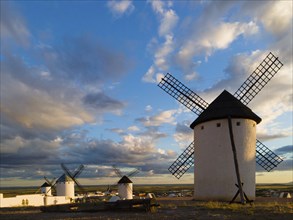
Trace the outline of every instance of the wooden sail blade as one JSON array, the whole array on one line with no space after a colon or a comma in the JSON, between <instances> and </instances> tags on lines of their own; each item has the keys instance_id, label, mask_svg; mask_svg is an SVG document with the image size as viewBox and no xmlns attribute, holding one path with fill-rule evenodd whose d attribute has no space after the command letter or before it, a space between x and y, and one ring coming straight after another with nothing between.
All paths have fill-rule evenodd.
<instances>
[{"instance_id":1,"label":"wooden sail blade","mask_svg":"<svg viewBox=\"0 0 293 220\"><path fill-rule=\"evenodd\" d=\"M279 165L283 160L282 158L277 155L258 140L257 139L256 146L256 163L258 164L267 171L269 172L270 171Z\"/></svg>"},{"instance_id":2,"label":"wooden sail blade","mask_svg":"<svg viewBox=\"0 0 293 220\"><path fill-rule=\"evenodd\" d=\"M168 169L177 179L180 179L183 174L194 164L194 142L192 142L179 156L172 164Z\"/></svg>"},{"instance_id":3,"label":"wooden sail blade","mask_svg":"<svg viewBox=\"0 0 293 220\"><path fill-rule=\"evenodd\" d=\"M168 73L162 79L158 86L174 98L193 112L198 115L199 115L207 108L209 104L199 96L183 84L170 74Z\"/></svg>"},{"instance_id":4,"label":"wooden sail blade","mask_svg":"<svg viewBox=\"0 0 293 220\"><path fill-rule=\"evenodd\" d=\"M247 105L262 89L270 80L280 69L283 65L279 60L278 57L275 56L270 52L266 57L253 72L247 79L234 94L234 98L235 97L240 100L243 104Z\"/></svg>"}]
</instances>

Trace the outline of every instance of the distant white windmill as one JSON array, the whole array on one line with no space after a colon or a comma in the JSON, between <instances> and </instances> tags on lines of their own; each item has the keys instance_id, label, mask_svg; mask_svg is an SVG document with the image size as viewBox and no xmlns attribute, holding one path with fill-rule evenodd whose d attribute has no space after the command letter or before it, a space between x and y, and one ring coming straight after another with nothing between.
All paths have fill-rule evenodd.
<instances>
[{"instance_id":1,"label":"distant white windmill","mask_svg":"<svg viewBox=\"0 0 293 220\"><path fill-rule=\"evenodd\" d=\"M41 186L41 194L45 194L47 196L51 196L52 195L51 190L51 185L50 185L46 182L44 182Z\"/></svg>"},{"instance_id":2,"label":"distant white windmill","mask_svg":"<svg viewBox=\"0 0 293 220\"><path fill-rule=\"evenodd\" d=\"M75 183L80 190L80 191L84 192L83 188L76 179L81 173L83 171L84 167L83 165L80 165L74 173L71 173L68 169L64 164L61 164L61 166L63 170L65 173L61 176L60 176L56 182L56 188L57 196L65 196L70 198L74 198L75 196L75 192L74 185Z\"/></svg>"},{"instance_id":3,"label":"distant white windmill","mask_svg":"<svg viewBox=\"0 0 293 220\"><path fill-rule=\"evenodd\" d=\"M55 189L55 185L54 181L55 183L56 178L54 178L50 181L46 176L44 176L45 182L39 187L35 193L36 195L40 190L41 194L43 194L47 196L52 196L52 189Z\"/></svg>"},{"instance_id":4,"label":"distant white windmill","mask_svg":"<svg viewBox=\"0 0 293 220\"><path fill-rule=\"evenodd\" d=\"M115 166L113 166L115 172L117 176L121 178L118 182L118 193L120 198L123 199L133 199L133 182L128 178L132 176L133 176L139 172L139 170L138 169L134 169L134 170L125 175L122 175L121 171Z\"/></svg>"},{"instance_id":5,"label":"distant white windmill","mask_svg":"<svg viewBox=\"0 0 293 220\"><path fill-rule=\"evenodd\" d=\"M74 198L75 194L74 186L74 182L68 175L64 174L57 179L56 184L56 195L59 196L65 196L70 198Z\"/></svg>"},{"instance_id":6,"label":"distant white windmill","mask_svg":"<svg viewBox=\"0 0 293 220\"><path fill-rule=\"evenodd\" d=\"M50 181L45 175L44 177L45 181L44 184L41 185L41 193L46 195L47 196L51 196L52 194L52 189L54 185L54 183L56 179L54 178Z\"/></svg>"}]
</instances>

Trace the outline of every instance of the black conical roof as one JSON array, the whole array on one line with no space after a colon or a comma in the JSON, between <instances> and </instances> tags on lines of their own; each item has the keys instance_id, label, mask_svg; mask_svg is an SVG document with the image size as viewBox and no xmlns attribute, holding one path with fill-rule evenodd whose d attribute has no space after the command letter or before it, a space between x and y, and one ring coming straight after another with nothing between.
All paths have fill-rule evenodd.
<instances>
[{"instance_id":1,"label":"black conical roof","mask_svg":"<svg viewBox=\"0 0 293 220\"><path fill-rule=\"evenodd\" d=\"M118 182L118 184L123 183L132 183L132 182L127 176L123 176Z\"/></svg>"},{"instance_id":2,"label":"black conical roof","mask_svg":"<svg viewBox=\"0 0 293 220\"><path fill-rule=\"evenodd\" d=\"M231 116L231 118L241 118L250 119L254 120L257 124L261 122L261 118L257 116L254 112L231 94L227 91L225 90L203 111L200 115L190 126L192 129L197 125L204 122L213 120L220 119L228 118L228 116Z\"/></svg>"},{"instance_id":3,"label":"black conical roof","mask_svg":"<svg viewBox=\"0 0 293 220\"><path fill-rule=\"evenodd\" d=\"M50 185L46 182L45 182L40 186L43 187L50 187Z\"/></svg>"},{"instance_id":4,"label":"black conical roof","mask_svg":"<svg viewBox=\"0 0 293 220\"><path fill-rule=\"evenodd\" d=\"M63 182L68 182L73 181L68 175L64 174L61 176L60 176L56 182L58 183Z\"/></svg>"}]
</instances>

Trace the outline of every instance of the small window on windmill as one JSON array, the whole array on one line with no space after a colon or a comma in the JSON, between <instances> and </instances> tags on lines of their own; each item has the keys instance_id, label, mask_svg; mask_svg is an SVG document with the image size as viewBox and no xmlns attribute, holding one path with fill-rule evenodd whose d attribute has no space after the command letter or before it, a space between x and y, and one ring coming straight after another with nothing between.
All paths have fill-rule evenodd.
<instances>
[{"instance_id":1,"label":"small window on windmill","mask_svg":"<svg viewBox=\"0 0 293 220\"><path fill-rule=\"evenodd\" d=\"M204 126L201 126L201 130L204 130Z\"/></svg>"},{"instance_id":2,"label":"small window on windmill","mask_svg":"<svg viewBox=\"0 0 293 220\"><path fill-rule=\"evenodd\" d=\"M237 124L235 125L240 126L241 123L239 121L235 123Z\"/></svg>"},{"instance_id":3,"label":"small window on windmill","mask_svg":"<svg viewBox=\"0 0 293 220\"><path fill-rule=\"evenodd\" d=\"M217 127L221 127L221 123L217 123L216 125Z\"/></svg>"}]
</instances>

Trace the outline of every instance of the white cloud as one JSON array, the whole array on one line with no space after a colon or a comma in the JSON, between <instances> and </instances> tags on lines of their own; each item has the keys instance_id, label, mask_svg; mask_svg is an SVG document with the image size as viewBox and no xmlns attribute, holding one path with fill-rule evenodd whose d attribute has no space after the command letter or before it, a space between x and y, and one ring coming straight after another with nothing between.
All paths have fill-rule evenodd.
<instances>
[{"instance_id":1,"label":"white cloud","mask_svg":"<svg viewBox=\"0 0 293 220\"><path fill-rule=\"evenodd\" d=\"M65 101L62 97L58 98L51 94L49 94L45 91L40 90L31 87L6 75L5 78L5 83L1 83L1 113L3 117L7 117L25 127L32 129L62 129L95 121L93 115L85 110L82 103L76 97L70 101L69 100Z\"/></svg>"},{"instance_id":2,"label":"white cloud","mask_svg":"<svg viewBox=\"0 0 293 220\"><path fill-rule=\"evenodd\" d=\"M175 120L175 118L174 116L177 112L177 110L166 110L168 111L163 111L156 115L149 117L141 118L137 120L141 122L145 125L143 126L160 126L162 124L166 123L170 124L174 124Z\"/></svg>"},{"instance_id":3,"label":"white cloud","mask_svg":"<svg viewBox=\"0 0 293 220\"><path fill-rule=\"evenodd\" d=\"M179 18L174 10L170 9L171 6L172 8L172 4L168 3L169 2L156 0L154 1L150 1L151 4L154 11L154 12L158 14L160 19L160 24L158 32L160 36L164 36L168 34L171 34L173 29L176 25L179 19Z\"/></svg>"},{"instance_id":4,"label":"white cloud","mask_svg":"<svg viewBox=\"0 0 293 220\"><path fill-rule=\"evenodd\" d=\"M129 129L127 130L132 131L140 131L140 129L136 126L131 126L127 128Z\"/></svg>"},{"instance_id":5,"label":"white cloud","mask_svg":"<svg viewBox=\"0 0 293 220\"><path fill-rule=\"evenodd\" d=\"M151 83L155 83L156 81L154 79L155 69L156 68L152 65L144 75L142 79L142 81Z\"/></svg>"},{"instance_id":6,"label":"white cloud","mask_svg":"<svg viewBox=\"0 0 293 220\"><path fill-rule=\"evenodd\" d=\"M153 110L151 109L153 109L151 105L147 105L145 108L145 111L149 112Z\"/></svg>"},{"instance_id":7,"label":"white cloud","mask_svg":"<svg viewBox=\"0 0 293 220\"><path fill-rule=\"evenodd\" d=\"M150 1L152 8L156 14L158 14L159 19L160 23L158 33L160 37L164 37L164 41L161 45L157 45L157 48L154 53L154 62L145 74L142 80L145 82L149 82L154 83L158 82L157 78L158 79L162 77L162 73L158 71L166 71L169 69L170 55L174 50L175 46L173 36L173 30L177 24L179 19L175 11L171 9L173 3L164 1L154 1ZM154 39L150 40L153 46Z\"/></svg>"},{"instance_id":8,"label":"white cloud","mask_svg":"<svg viewBox=\"0 0 293 220\"><path fill-rule=\"evenodd\" d=\"M150 117L146 124L146 125L151 126L158 126L164 123L168 123L170 124L174 123L175 120L174 115L177 111L175 110L167 110L169 111L165 111L161 112L157 115Z\"/></svg>"},{"instance_id":9,"label":"white cloud","mask_svg":"<svg viewBox=\"0 0 293 220\"><path fill-rule=\"evenodd\" d=\"M161 73L157 73L156 78L156 83L159 83L162 79L164 76L165 75Z\"/></svg>"},{"instance_id":10,"label":"white cloud","mask_svg":"<svg viewBox=\"0 0 293 220\"><path fill-rule=\"evenodd\" d=\"M114 129L109 129L113 132L119 134L125 134L125 131L123 129L117 128L112 128Z\"/></svg>"},{"instance_id":11,"label":"white cloud","mask_svg":"<svg viewBox=\"0 0 293 220\"><path fill-rule=\"evenodd\" d=\"M210 55L210 50L224 49L228 47L240 34L252 34L256 33L258 29L255 23L251 22L247 23L248 24L244 23L235 22L233 23L221 23L213 27L207 32L202 36L200 38L198 41L199 47L203 47L206 54Z\"/></svg>"},{"instance_id":12,"label":"white cloud","mask_svg":"<svg viewBox=\"0 0 293 220\"><path fill-rule=\"evenodd\" d=\"M136 136L134 136L130 134L123 136L123 141L122 139L121 145L125 148L127 152L132 153L132 152L138 155L144 156L145 153L149 153L155 151L154 143L150 140L152 139Z\"/></svg>"},{"instance_id":13,"label":"white cloud","mask_svg":"<svg viewBox=\"0 0 293 220\"><path fill-rule=\"evenodd\" d=\"M147 2L151 3L153 9L156 13L163 14L165 10L164 7L165 5L163 1L157 0L150 0Z\"/></svg>"},{"instance_id":14,"label":"white cloud","mask_svg":"<svg viewBox=\"0 0 293 220\"><path fill-rule=\"evenodd\" d=\"M176 25L179 19L175 12L171 9L169 9L163 14L161 15L163 16L161 22L159 29L159 31L158 31L160 36L164 36L171 33L173 29Z\"/></svg>"},{"instance_id":15,"label":"white cloud","mask_svg":"<svg viewBox=\"0 0 293 220\"><path fill-rule=\"evenodd\" d=\"M128 0L124 0L118 1L110 0L112 1L108 1L107 4L108 7L115 16L121 16L126 13L128 13L130 14L134 9L135 8L132 2L133 1Z\"/></svg>"},{"instance_id":16,"label":"white cloud","mask_svg":"<svg viewBox=\"0 0 293 220\"><path fill-rule=\"evenodd\" d=\"M261 22L264 26L266 30L273 34L278 36L286 32L291 28L292 30L292 9L293 5L292 1L267 1L264 5L264 3L260 1L257 1L253 2L248 2L244 3L243 9L243 13L246 15L254 15L254 18L256 22Z\"/></svg>"},{"instance_id":17,"label":"white cloud","mask_svg":"<svg viewBox=\"0 0 293 220\"><path fill-rule=\"evenodd\" d=\"M236 40L238 36L242 34L248 36L254 34L258 32L258 28L256 24L252 22L246 23L235 22L231 23L226 22L220 22L222 23L212 25L199 32L195 31L189 38L185 40L176 56L176 61L179 66L184 72L187 77L194 79L196 74L195 71L196 63L193 61L195 56L204 55L207 57L211 56L214 52L218 50L222 50L228 48L232 42Z\"/></svg>"},{"instance_id":18,"label":"white cloud","mask_svg":"<svg viewBox=\"0 0 293 220\"><path fill-rule=\"evenodd\" d=\"M168 57L173 51L174 44L173 41L173 36L171 35L166 35L165 37L165 41L162 46L158 48L154 56L155 60L154 62L159 71L164 71L168 70L169 65L168 61Z\"/></svg>"},{"instance_id":19,"label":"white cloud","mask_svg":"<svg viewBox=\"0 0 293 220\"><path fill-rule=\"evenodd\" d=\"M291 27L292 29L292 1L282 1L278 2L274 2L273 6L268 8L264 12L261 18L261 20L265 26L267 30L268 30L274 33L282 33L287 30Z\"/></svg>"}]
</instances>

